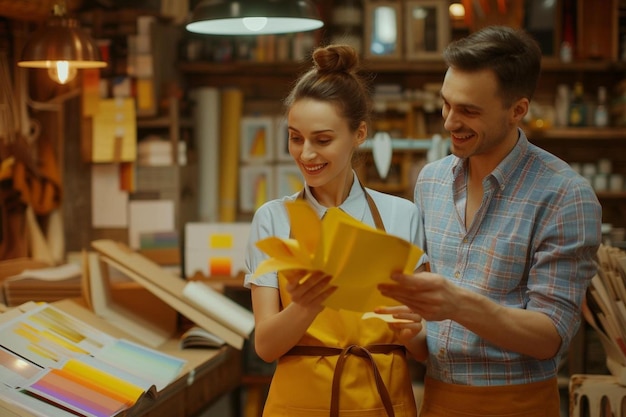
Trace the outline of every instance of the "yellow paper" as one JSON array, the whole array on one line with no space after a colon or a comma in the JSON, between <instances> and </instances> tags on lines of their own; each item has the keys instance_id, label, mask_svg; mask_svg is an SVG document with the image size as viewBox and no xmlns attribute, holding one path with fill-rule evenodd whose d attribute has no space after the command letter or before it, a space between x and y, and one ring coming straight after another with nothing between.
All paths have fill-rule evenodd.
<instances>
[{"instance_id":1,"label":"yellow paper","mask_svg":"<svg viewBox=\"0 0 626 417\"><path fill-rule=\"evenodd\" d=\"M363 312L371 311L378 306L399 304L395 300L382 296L377 288L379 283L390 282L391 273L397 271L412 273L424 251L406 240L369 226L353 218L338 208L332 208L328 210L323 220L319 219L313 209L304 201L299 200L285 203L290 218L292 239L285 239L270 237L257 242L257 247L271 257L258 265L255 276L274 271L284 271L297 269L308 270L320 270L333 277L329 285L337 286L337 290L324 302L325 306L335 309L342 309Z\"/></svg>"}]
</instances>

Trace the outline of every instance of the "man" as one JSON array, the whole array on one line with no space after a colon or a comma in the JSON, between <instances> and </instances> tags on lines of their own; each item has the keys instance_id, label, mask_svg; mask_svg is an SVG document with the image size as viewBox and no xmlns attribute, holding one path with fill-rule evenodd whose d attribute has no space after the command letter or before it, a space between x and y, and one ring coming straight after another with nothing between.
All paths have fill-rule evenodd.
<instances>
[{"instance_id":1,"label":"man","mask_svg":"<svg viewBox=\"0 0 626 417\"><path fill-rule=\"evenodd\" d=\"M426 361L427 367L421 416L559 416L559 396L556 376L558 365L580 323L580 309L586 289L596 270L595 256L600 243L601 208L590 185L564 162L530 143L519 125L528 111L540 72L541 52L536 42L523 31L493 25L450 44L443 53L448 67L442 87L444 128L450 133L452 155L427 165L420 174L415 189L415 202L422 211L431 272L392 275L395 284L380 285L380 292L403 303L406 307L380 309L401 318L426 320L425 332L417 322L392 325L408 340L411 351L417 359Z\"/></svg>"}]
</instances>

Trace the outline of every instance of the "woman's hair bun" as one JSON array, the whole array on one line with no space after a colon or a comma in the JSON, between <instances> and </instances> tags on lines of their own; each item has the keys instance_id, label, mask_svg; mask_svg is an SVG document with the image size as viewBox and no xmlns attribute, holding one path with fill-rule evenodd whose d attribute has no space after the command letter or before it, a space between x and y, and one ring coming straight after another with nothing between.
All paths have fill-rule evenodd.
<instances>
[{"instance_id":1,"label":"woman's hair bun","mask_svg":"<svg viewBox=\"0 0 626 417\"><path fill-rule=\"evenodd\" d=\"M313 60L318 71L328 73L333 72L356 73L359 63L359 58L355 49L348 45L338 44L335 44L324 47L319 47L312 53Z\"/></svg>"}]
</instances>

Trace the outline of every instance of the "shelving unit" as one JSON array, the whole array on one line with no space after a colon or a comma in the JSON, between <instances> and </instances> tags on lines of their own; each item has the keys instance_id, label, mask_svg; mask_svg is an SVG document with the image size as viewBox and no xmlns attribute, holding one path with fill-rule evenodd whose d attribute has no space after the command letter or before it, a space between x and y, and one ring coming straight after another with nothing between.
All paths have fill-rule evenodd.
<instances>
[{"instance_id":1,"label":"shelving unit","mask_svg":"<svg viewBox=\"0 0 626 417\"><path fill-rule=\"evenodd\" d=\"M166 113L152 117L141 117L137 119L138 140L142 139L141 133L152 132L168 139L171 147L171 162L166 165L148 165L136 164L136 193L146 195L153 195L161 199L173 200L174 204L176 229L182 234L185 222L197 220L197 199L198 191L196 186L197 168L185 155L186 164L180 164L179 144L185 140L187 150L191 146L190 139L192 135L193 123L192 119L181 115L180 100L176 97L170 97L167 102L168 106Z\"/></svg>"},{"instance_id":2,"label":"shelving unit","mask_svg":"<svg viewBox=\"0 0 626 417\"><path fill-rule=\"evenodd\" d=\"M246 100L275 100L278 104L288 92L292 82L308 67L309 63L264 63L242 62L219 63L197 62L181 62L179 68L191 86L207 85L212 86L237 85L244 93ZM626 127L598 128L585 127L581 128L554 128L528 131L529 140L569 162L585 162L608 158L613 162L614 169L626 177ZM552 57L546 57L542 63L542 72L535 101L543 103L553 103L556 85L560 83L572 84L579 79L586 83L588 93L596 90L598 85L615 86L621 81L626 69L626 63L603 60L595 61L578 61L563 63ZM375 83L397 83L409 89L421 88L428 83L440 83L445 72L445 64L441 61L415 62L391 61L364 62L364 70L376 75ZM626 227L626 190L622 192L599 192L598 196L605 209L605 221L620 227ZM412 198L411 182L407 180L408 171L404 169L399 175L402 180L395 182L376 179L370 182L364 180L368 186L383 191ZM394 154L394 162L406 166L425 154L426 150L403 150L397 149ZM363 162L366 166L371 165L371 157L366 154ZM365 175L365 168L361 168L360 175Z\"/></svg>"},{"instance_id":3,"label":"shelving unit","mask_svg":"<svg viewBox=\"0 0 626 417\"><path fill-rule=\"evenodd\" d=\"M180 143L184 136L188 138L191 135L184 135L184 131L190 131L193 126L193 122L191 118L185 118L181 117L180 102L178 98L174 97L170 97L168 101L168 109L167 114L155 117L139 117L136 122L138 131L147 130L166 130L168 134L167 136L170 142L171 147L172 165L179 165L179 156L178 152Z\"/></svg>"}]
</instances>

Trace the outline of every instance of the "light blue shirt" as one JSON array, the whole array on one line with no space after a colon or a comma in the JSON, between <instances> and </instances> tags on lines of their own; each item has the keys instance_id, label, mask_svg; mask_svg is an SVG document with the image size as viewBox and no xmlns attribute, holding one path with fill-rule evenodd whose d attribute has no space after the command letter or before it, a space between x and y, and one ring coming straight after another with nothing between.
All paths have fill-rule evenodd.
<instances>
[{"instance_id":1,"label":"light blue shirt","mask_svg":"<svg viewBox=\"0 0 626 417\"><path fill-rule=\"evenodd\" d=\"M260 262L267 259L267 255L258 249L254 243L272 235L282 238L288 238L290 234L290 222L284 205L285 201L292 201L298 198L299 193L267 202L256 211L252 221L245 261L247 272L245 278L244 285L249 288L251 284L278 288L278 279L276 273L270 273L254 278L253 274ZM424 243L418 208L410 200L367 189L367 193L372 197L382 219L386 232L409 241L422 248ZM340 208L353 217L368 225L375 227L374 220L368 206L365 194L355 174L353 184L346 200L341 204ZM305 197L315 210L321 219L328 209L317 202L305 184ZM423 256L418 265L426 260Z\"/></svg>"},{"instance_id":2,"label":"light blue shirt","mask_svg":"<svg viewBox=\"0 0 626 417\"><path fill-rule=\"evenodd\" d=\"M427 374L443 382L484 386L526 383L544 380L555 376L561 356L566 352L580 322L580 306L590 280L596 272L596 256L601 238L601 207L590 184L570 168L568 164L530 143L521 129L518 143L510 153L483 182L484 197L469 231L465 227L466 183L466 161L451 155L427 165L420 173L415 190L415 201L423 214L426 237L426 250L429 255L431 270L452 280L455 284L481 294L504 306L542 312L552 320L563 341L556 358L539 360L500 348L484 340L457 323L449 320L427 323L429 353Z\"/></svg>"}]
</instances>

